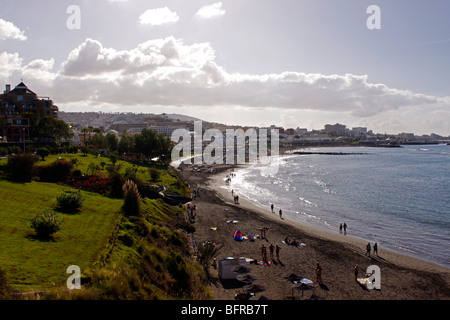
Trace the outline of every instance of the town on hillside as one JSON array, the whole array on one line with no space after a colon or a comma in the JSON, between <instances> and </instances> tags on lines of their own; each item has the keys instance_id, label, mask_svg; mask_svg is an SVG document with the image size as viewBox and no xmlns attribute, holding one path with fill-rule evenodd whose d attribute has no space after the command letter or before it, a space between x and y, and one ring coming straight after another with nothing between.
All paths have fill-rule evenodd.
<instances>
[{"instance_id":1,"label":"town on hillside","mask_svg":"<svg viewBox=\"0 0 450 320\"><path fill-rule=\"evenodd\" d=\"M344 124L325 124L322 129L292 128L286 128L274 125L262 128L252 127L243 127L210 122L185 115L177 114L161 114L122 112L109 113L101 112L75 112L61 111L49 97L41 97L30 89L22 82L12 89L10 84L6 84L4 92L0 96L0 143L4 146L17 146L24 149L31 145L46 145L50 143L74 146L81 146L91 142L94 135L99 134L103 135L112 134L119 138L125 135L133 135L141 133L143 129L155 130L157 134L170 138L175 129L185 129L192 132L194 128L194 121L202 121L203 129L218 129L223 132L227 129L275 129L279 131L280 149L294 149L298 147L352 145L394 147L403 144L427 144L450 143L450 136L442 136L434 133L419 136L413 133L402 132L397 134L381 133L376 133L366 127L355 127L349 128Z\"/></svg>"}]
</instances>

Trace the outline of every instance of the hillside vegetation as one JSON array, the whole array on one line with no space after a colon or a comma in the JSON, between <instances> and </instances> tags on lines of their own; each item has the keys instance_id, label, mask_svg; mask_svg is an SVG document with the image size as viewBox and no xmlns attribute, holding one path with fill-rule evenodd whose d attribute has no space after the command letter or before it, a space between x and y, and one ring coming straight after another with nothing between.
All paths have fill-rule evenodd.
<instances>
[{"instance_id":1,"label":"hillside vegetation","mask_svg":"<svg viewBox=\"0 0 450 320\"><path fill-rule=\"evenodd\" d=\"M16 182L7 173L7 159L0 160L0 244L0 297L19 299L31 292L39 292L40 299L176 299L180 298L207 299L209 294L204 285L205 276L203 269L193 258L186 230L192 231L192 227L184 219L184 208L180 205L169 205L157 190L185 196L189 191L188 186L178 178L172 168L163 165L135 163L119 160L113 162L109 158L75 153L51 155L34 164L35 175L30 182ZM122 185L123 180L135 181L140 193L138 214L131 215L123 213L124 203L123 195L113 195L114 183ZM45 239L39 238L30 226L31 219L44 212L53 212L62 223L62 229ZM57 195L77 191L83 200L82 208L70 213L62 212L56 203ZM80 266L82 276L82 289L67 290L66 281L71 274L65 272L70 265ZM65 176L59 171L62 181L45 182L45 170L52 172L57 168L70 168L69 176ZM98 177L97 189L86 188L92 177Z\"/></svg>"}]
</instances>

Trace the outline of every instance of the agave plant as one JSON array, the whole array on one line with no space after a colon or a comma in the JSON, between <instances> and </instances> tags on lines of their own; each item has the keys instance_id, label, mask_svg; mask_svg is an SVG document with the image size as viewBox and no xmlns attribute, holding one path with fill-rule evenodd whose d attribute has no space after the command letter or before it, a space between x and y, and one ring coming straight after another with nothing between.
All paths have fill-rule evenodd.
<instances>
[{"instance_id":1,"label":"agave plant","mask_svg":"<svg viewBox=\"0 0 450 320\"><path fill-rule=\"evenodd\" d=\"M124 203L122 209L125 214L125 215L132 216L136 216L140 214L141 197L138 190L137 185L131 180L127 180L122 187L124 195Z\"/></svg>"}]
</instances>

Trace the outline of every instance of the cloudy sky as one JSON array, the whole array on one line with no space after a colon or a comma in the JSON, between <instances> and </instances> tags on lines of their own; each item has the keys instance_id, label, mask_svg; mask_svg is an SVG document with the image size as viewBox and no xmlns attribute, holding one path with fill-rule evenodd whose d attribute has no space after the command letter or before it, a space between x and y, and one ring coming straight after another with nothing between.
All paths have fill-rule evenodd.
<instances>
[{"instance_id":1,"label":"cloudy sky","mask_svg":"<svg viewBox=\"0 0 450 320\"><path fill-rule=\"evenodd\" d=\"M2 0L0 11L0 78L4 84L17 85L21 80L41 96L50 96L63 111L82 111L170 113L180 113L227 124L267 126L272 124L296 128L321 129L327 123L343 123L349 127L364 126L382 133L450 134L450 2L446 0L338 0L224 0L220 1L194 0ZM380 10L379 21L373 11L367 12L368 6L376 4ZM377 22L382 29L368 29L367 20L373 24Z\"/></svg>"}]
</instances>

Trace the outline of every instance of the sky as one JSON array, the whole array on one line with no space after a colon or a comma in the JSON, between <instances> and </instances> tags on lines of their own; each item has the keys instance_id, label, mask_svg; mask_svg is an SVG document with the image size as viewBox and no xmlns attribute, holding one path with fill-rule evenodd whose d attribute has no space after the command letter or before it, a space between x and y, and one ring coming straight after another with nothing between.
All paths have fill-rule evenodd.
<instances>
[{"instance_id":1,"label":"sky","mask_svg":"<svg viewBox=\"0 0 450 320\"><path fill-rule=\"evenodd\" d=\"M446 0L228 0L217 1L197 0L2 0L0 13L0 85L9 84L13 87L21 81L40 96L49 96L62 111L142 112L147 113L179 113L209 121L242 126L281 126L288 128L322 129L325 124L341 123L350 127L365 127L379 133L450 134L450 2ZM380 10L369 10L373 4Z\"/></svg>"}]
</instances>

